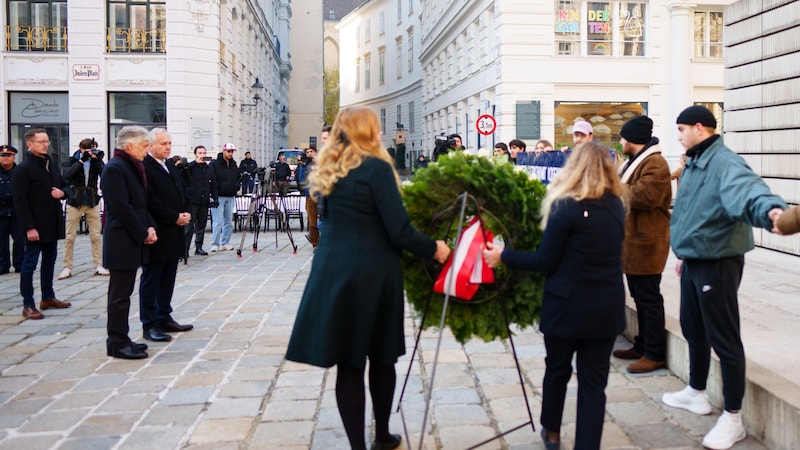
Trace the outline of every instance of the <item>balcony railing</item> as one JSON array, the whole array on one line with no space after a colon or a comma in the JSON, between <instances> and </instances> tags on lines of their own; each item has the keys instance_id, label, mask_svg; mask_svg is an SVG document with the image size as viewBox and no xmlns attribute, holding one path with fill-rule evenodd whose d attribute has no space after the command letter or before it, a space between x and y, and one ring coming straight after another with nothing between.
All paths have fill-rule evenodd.
<instances>
[{"instance_id":1,"label":"balcony railing","mask_svg":"<svg viewBox=\"0 0 800 450\"><path fill-rule=\"evenodd\" d=\"M108 27L106 36L107 42L106 52L118 52L131 53L135 52L146 53L166 53L166 33L164 29L157 28L153 29L129 28L120 28Z\"/></svg>"},{"instance_id":2,"label":"balcony railing","mask_svg":"<svg viewBox=\"0 0 800 450\"><path fill-rule=\"evenodd\" d=\"M11 25L6 27L6 48L10 51L32 51L55 52L67 52L67 27L25 26Z\"/></svg>"}]
</instances>

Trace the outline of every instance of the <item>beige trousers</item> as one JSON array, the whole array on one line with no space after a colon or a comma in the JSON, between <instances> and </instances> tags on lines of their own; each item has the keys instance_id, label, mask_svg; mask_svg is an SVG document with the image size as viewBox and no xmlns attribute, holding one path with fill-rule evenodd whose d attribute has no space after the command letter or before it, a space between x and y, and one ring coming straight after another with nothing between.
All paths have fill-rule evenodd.
<instances>
[{"instance_id":1,"label":"beige trousers","mask_svg":"<svg viewBox=\"0 0 800 450\"><path fill-rule=\"evenodd\" d=\"M76 238L81 217L85 215L90 237L93 263L95 267L102 265L102 248L101 225L101 212L99 204L95 207L83 206L78 208L68 205L66 207L66 238L64 246L64 253L63 266L71 270L73 267L73 259L74 243Z\"/></svg>"}]
</instances>

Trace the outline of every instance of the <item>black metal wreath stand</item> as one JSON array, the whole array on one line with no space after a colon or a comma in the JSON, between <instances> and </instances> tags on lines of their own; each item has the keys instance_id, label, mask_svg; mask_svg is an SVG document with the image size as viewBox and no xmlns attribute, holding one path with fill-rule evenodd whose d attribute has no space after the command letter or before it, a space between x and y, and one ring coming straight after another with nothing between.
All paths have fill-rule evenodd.
<instances>
[{"instance_id":1,"label":"black metal wreath stand","mask_svg":"<svg viewBox=\"0 0 800 450\"><path fill-rule=\"evenodd\" d=\"M438 362L439 355L450 296L445 288L444 299L433 363L428 387L418 449L422 450L423 446L426 428ZM528 421L488 439L469 447L468 450L474 449L500 438L505 435L530 425L535 435L535 428L522 374L505 307L502 307L502 311L515 364L521 388L529 419ZM416 337L414 346L398 401L397 410L400 414L406 440L411 448L407 423L402 406L403 399L419 344L433 296L433 289L428 298ZM456 242L454 248L458 248L460 242L463 229L467 203L470 199L476 206L477 214L480 220L480 208L476 200L469 193L465 192L457 197L456 202L461 201L460 211L457 217L458 221ZM451 220L451 225L443 238L448 238L452 229L452 224L456 220L455 214ZM450 286L454 271L450 271L444 285ZM424 363L420 361L420 367Z\"/></svg>"}]
</instances>

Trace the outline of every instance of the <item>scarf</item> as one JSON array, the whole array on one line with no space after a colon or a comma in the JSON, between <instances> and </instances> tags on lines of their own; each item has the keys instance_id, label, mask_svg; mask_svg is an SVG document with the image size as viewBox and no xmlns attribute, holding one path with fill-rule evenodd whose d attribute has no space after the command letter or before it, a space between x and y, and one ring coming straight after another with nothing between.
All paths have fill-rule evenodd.
<instances>
[{"instance_id":1,"label":"scarf","mask_svg":"<svg viewBox=\"0 0 800 450\"><path fill-rule=\"evenodd\" d=\"M618 169L618 174L620 174L622 182L626 184L638 166L648 157L656 153L660 154L661 152L660 147L658 147L659 140L657 137L653 137L640 152L630 158L626 164Z\"/></svg>"},{"instance_id":2,"label":"scarf","mask_svg":"<svg viewBox=\"0 0 800 450\"><path fill-rule=\"evenodd\" d=\"M142 162L137 160L132 157L126 152L124 150L115 148L114 154L114 158L119 158L131 164L136 168L141 182L146 191L147 188L147 181L144 166Z\"/></svg>"}]
</instances>

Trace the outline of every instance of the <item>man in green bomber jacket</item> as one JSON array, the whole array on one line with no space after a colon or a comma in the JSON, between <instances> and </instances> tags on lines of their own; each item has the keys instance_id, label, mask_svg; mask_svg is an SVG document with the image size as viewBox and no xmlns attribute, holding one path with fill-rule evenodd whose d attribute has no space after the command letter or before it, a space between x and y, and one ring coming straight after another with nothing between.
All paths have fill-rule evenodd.
<instances>
[{"instance_id":1,"label":"man in green bomber jacket","mask_svg":"<svg viewBox=\"0 0 800 450\"><path fill-rule=\"evenodd\" d=\"M705 392L710 363L710 348L714 349L719 358L723 385L724 411L714 427L703 439L703 446L714 449L727 449L746 437L740 414L745 387L745 357L741 339L737 293L744 267L744 253L753 248L752 225L771 230L786 204L780 197L773 195L762 179L752 171L743 159L725 146L722 137L715 134L716 120L707 107L690 106L677 117L679 140L686 149L688 160L680 179L680 188L670 223L671 247L680 260L675 270L681 278L680 320L682 331L689 345L690 370L689 385L679 392L665 393L662 398L665 404L699 414L708 414L712 411Z\"/></svg>"}]
</instances>

